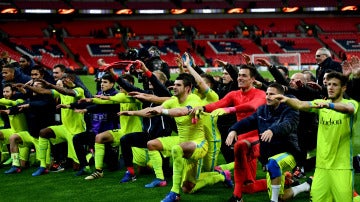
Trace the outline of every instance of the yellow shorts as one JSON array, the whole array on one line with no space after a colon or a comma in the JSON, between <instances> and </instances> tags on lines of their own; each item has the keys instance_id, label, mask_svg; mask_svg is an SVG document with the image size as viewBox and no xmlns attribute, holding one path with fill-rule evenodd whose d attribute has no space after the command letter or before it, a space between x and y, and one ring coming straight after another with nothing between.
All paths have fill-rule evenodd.
<instances>
[{"instance_id":1,"label":"yellow shorts","mask_svg":"<svg viewBox=\"0 0 360 202\"><path fill-rule=\"evenodd\" d=\"M350 170L335 170L316 168L315 171L310 194L310 201L315 202L330 202L334 201L349 202L353 202L353 172Z\"/></svg>"},{"instance_id":2,"label":"yellow shorts","mask_svg":"<svg viewBox=\"0 0 360 202\"><path fill-rule=\"evenodd\" d=\"M0 132L3 133L4 139L3 144L10 144L9 141L10 136L16 133L15 130L11 129L13 128L8 128L6 129L1 129Z\"/></svg>"},{"instance_id":3,"label":"yellow shorts","mask_svg":"<svg viewBox=\"0 0 360 202\"><path fill-rule=\"evenodd\" d=\"M291 170L296 166L296 162L294 158L291 154L284 152L286 153L281 153L273 156L269 158L275 160L279 166L282 174L281 177L281 185L279 193L280 195L284 194L284 189L285 179L284 172ZM272 192L271 183L270 174L267 172L266 176L268 189L268 194L271 199Z\"/></svg>"},{"instance_id":4,"label":"yellow shorts","mask_svg":"<svg viewBox=\"0 0 360 202\"><path fill-rule=\"evenodd\" d=\"M55 138L50 138L50 142L55 145L56 144L61 143L66 141L68 146L68 157L72 159L76 162L78 163L79 162L74 148L73 141L73 137L77 134L73 134L63 125L54 125L56 126L51 126L48 128L52 129L55 134Z\"/></svg>"},{"instance_id":5,"label":"yellow shorts","mask_svg":"<svg viewBox=\"0 0 360 202\"><path fill-rule=\"evenodd\" d=\"M165 137L161 137L157 138L161 143L163 147L163 151L161 151L164 157L170 157L171 155L171 151L172 147L179 144L179 136L169 136Z\"/></svg>"}]
</instances>

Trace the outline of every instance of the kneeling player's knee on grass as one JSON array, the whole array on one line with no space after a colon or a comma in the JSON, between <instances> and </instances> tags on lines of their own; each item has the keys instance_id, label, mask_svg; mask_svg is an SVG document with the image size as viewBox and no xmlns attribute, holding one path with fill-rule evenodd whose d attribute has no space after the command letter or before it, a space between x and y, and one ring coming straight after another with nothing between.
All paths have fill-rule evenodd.
<instances>
[{"instance_id":1,"label":"kneeling player's knee on grass","mask_svg":"<svg viewBox=\"0 0 360 202\"><path fill-rule=\"evenodd\" d=\"M191 193L192 190L195 186L195 184L189 181L184 181L182 187L182 191L185 193Z\"/></svg>"},{"instance_id":2,"label":"kneeling player's knee on grass","mask_svg":"<svg viewBox=\"0 0 360 202\"><path fill-rule=\"evenodd\" d=\"M279 166L275 160L271 159L270 159L266 166L268 171L270 175L270 178L273 179L281 176L281 170Z\"/></svg>"},{"instance_id":3,"label":"kneeling player's knee on grass","mask_svg":"<svg viewBox=\"0 0 360 202\"><path fill-rule=\"evenodd\" d=\"M52 129L48 128L43 128L45 129L41 129L39 133L39 136L43 138L48 138L55 137L55 135Z\"/></svg>"}]
</instances>

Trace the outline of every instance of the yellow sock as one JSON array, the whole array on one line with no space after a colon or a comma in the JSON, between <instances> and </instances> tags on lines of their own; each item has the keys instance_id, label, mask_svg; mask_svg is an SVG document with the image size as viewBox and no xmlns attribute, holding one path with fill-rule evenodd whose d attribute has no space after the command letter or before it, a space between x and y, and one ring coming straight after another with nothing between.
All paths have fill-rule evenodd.
<instances>
[{"instance_id":1,"label":"yellow sock","mask_svg":"<svg viewBox=\"0 0 360 202\"><path fill-rule=\"evenodd\" d=\"M154 170L156 177L157 178L163 180L164 180L164 175L162 167L162 162L163 164L162 158L159 151L148 151L148 152L152 166Z\"/></svg>"},{"instance_id":2,"label":"yellow sock","mask_svg":"<svg viewBox=\"0 0 360 202\"><path fill-rule=\"evenodd\" d=\"M103 144L97 143L96 142L94 147L95 149L95 168L98 170L102 170L103 166L103 162L105 153L105 145Z\"/></svg>"},{"instance_id":3,"label":"yellow sock","mask_svg":"<svg viewBox=\"0 0 360 202\"><path fill-rule=\"evenodd\" d=\"M208 185L212 185L217 183L219 182L223 182L224 180L224 175L221 174L217 172L204 172L200 174L199 178L196 183L195 187L192 189L190 193L193 193L204 187Z\"/></svg>"},{"instance_id":4,"label":"yellow sock","mask_svg":"<svg viewBox=\"0 0 360 202\"><path fill-rule=\"evenodd\" d=\"M220 165L218 166L221 167L222 170L234 170L234 162L231 162L231 163Z\"/></svg>"},{"instance_id":5,"label":"yellow sock","mask_svg":"<svg viewBox=\"0 0 360 202\"><path fill-rule=\"evenodd\" d=\"M20 167L20 164L19 153L11 153L11 158L13 159L12 164L13 166Z\"/></svg>"},{"instance_id":6,"label":"yellow sock","mask_svg":"<svg viewBox=\"0 0 360 202\"><path fill-rule=\"evenodd\" d=\"M49 140L45 138L39 137L39 151L36 152L39 152L40 167L42 167L46 168L46 154L48 149L49 141Z\"/></svg>"},{"instance_id":7,"label":"yellow sock","mask_svg":"<svg viewBox=\"0 0 360 202\"><path fill-rule=\"evenodd\" d=\"M180 193L180 189L181 183L182 174L184 166L183 150L182 149L180 146L181 145L177 145L173 147L172 148L173 166L173 185L171 191L172 191L178 194Z\"/></svg>"}]
</instances>

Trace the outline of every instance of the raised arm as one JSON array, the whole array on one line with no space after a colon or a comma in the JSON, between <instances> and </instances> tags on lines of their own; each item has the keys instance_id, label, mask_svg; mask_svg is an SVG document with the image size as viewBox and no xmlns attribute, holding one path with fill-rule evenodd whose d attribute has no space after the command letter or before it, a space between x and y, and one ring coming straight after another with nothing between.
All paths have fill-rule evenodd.
<instances>
[{"instance_id":1,"label":"raised arm","mask_svg":"<svg viewBox=\"0 0 360 202\"><path fill-rule=\"evenodd\" d=\"M209 87L205 82L201 76L196 72L190 64L190 57L188 53L186 52L183 54L186 56L186 60L184 61L184 65L186 66L189 71L190 74L194 77L196 82L198 85L200 92L202 93L206 92L209 88Z\"/></svg>"},{"instance_id":2,"label":"raised arm","mask_svg":"<svg viewBox=\"0 0 360 202\"><path fill-rule=\"evenodd\" d=\"M179 73L186 73L186 72L183 66L182 58L178 53L175 58L175 61L179 69Z\"/></svg>"},{"instance_id":3,"label":"raised arm","mask_svg":"<svg viewBox=\"0 0 360 202\"><path fill-rule=\"evenodd\" d=\"M276 81L278 83L282 85L288 86L289 84L289 83L283 75L275 65L271 65L271 64L268 60L261 58L260 58L255 61L257 61L259 65L266 66L273 77Z\"/></svg>"}]
</instances>

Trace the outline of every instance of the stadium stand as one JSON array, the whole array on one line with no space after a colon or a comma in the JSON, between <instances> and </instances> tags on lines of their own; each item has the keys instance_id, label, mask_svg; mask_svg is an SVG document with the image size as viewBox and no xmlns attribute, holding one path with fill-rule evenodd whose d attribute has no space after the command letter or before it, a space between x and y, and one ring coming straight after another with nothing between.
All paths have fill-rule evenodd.
<instances>
[{"instance_id":1,"label":"stadium stand","mask_svg":"<svg viewBox=\"0 0 360 202\"><path fill-rule=\"evenodd\" d=\"M274 34L279 33L298 33L301 31L297 28L300 23L299 19L297 18L267 18L259 19L253 18L255 19L244 19L243 22L245 25L250 26L252 25L258 28L258 30L263 31L265 35L269 34L270 33Z\"/></svg>"},{"instance_id":2,"label":"stadium stand","mask_svg":"<svg viewBox=\"0 0 360 202\"><path fill-rule=\"evenodd\" d=\"M73 54L77 56L80 61L87 67L97 67L97 60L100 58L104 58L106 62L110 63L119 60L116 53L125 51L118 38L114 38L98 39L90 37L87 38L83 37L81 38L67 37L63 39L67 46L72 52Z\"/></svg>"},{"instance_id":3,"label":"stadium stand","mask_svg":"<svg viewBox=\"0 0 360 202\"><path fill-rule=\"evenodd\" d=\"M42 20L12 20L0 22L0 31L10 38L10 44L15 43L17 48L39 58L50 68L53 63L47 62L53 60L79 68L83 66L90 67L96 65L96 61L101 57L106 58L108 63L118 60L118 52L124 52L127 47L147 48L156 44L162 52L162 58L168 62L170 66L176 66L174 59L175 55L188 50L199 66L209 65L216 58L236 64L240 63L238 54L242 52L249 54L260 53L290 53L297 52L301 53L303 64L314 64L314 55L317 48L324 46L328 46L337 60L344 59L344 53L359 55L359 28L360 22L358 18L345 16L337 18L321 17L274 17L265 18L239 18L229 17L225 19L219 18L200 18L196 19L178 18L171 19L157 18L148 18L140 20L133 18L104 19L83 18L72 20L67 19L46 21ZM261 38L257 42L252 34L247 37L239 33L244 26L251 27L256 31L262 31L262 35L254 33ZM177 37L177 27L191 27L196 30L190 38L183 36ZM311 35L307 35L304 25L315 25L318 32ZM2 49L10 49L10 54L16 56L14 48L9 47L9 43L2 43ZM44 37L53 41L44 49ZM234 38L229 38L228 31L235 31ZM184 5L197 3L190 1L182 1ZM72 1L71 4L84 4L80 1ZM205 3L219 3L219 1L205 1ZM51 34L52 28L56 30L57 34ZM99 30L102 34L99 38L96 34ZM81 62L80 66L74 61ZM116 28L122 30L117 33ZM19 1L13 1L21 5ZM60 1L54 0L55 4ZM138 3L143 1L134 1Z\"/></svg>"},{"instance_id":4,"label":"stadium stand","mask_svg":"<svg viewBox=\"0 0 360 202\"><path fill-rule=\"evenodd\" d=\"M0 30L1 30L6 33L11 37L43 37L44 35L42 31L42 30L47 28L48 25L46 21L36 21L21 20L17 21L8 21L1 23L0 24Z\"/></svg>"},{"instance_id":5,"label":"stadium stand","mask_svg":"<svg viewBox=\"0 0 360 202\"><path fill-rule=\"evenodd\" d=\"M0 53L4 51L7 51L11 57L13 59L17 61L20 59L21 54L19 52L15 51L7 46L1 42L0 43Z\"/></svg>"},{"instance_id":6,"label":"stadium stand","mask_svg":"<svg viewBox=\"0 0 360 202\"><path fill-rule=\"evenodd\" d=\"M266 38L262 39L262 43L263 45L267 45L269 53L295 53L299 52L301 55L302 63L305 64L313 64L314 62L314 55L317 49L322 46L315 38L309 37L304 37L302 38Z\"/></svg>"},{"instance_id":7,"label":"stadium stand","mask_svg":"<svg viewBox=\"0 0 360 202\"><path fill-rule=\"evenodd\" d=\"M68 36L77 37L83 37L94 36L98 33L95 32L103 32L104 37L105 36L109 36L109 29L115 27L116 21L112 20L88 20L84 19L86 20L66 21L61 21L63 22L57 24L53 24L53 26L57 29L64 29L68 32Z\"/></svg>"},{"instance_id":8,"label":"stadium stand","mask_svg":"<svg viewBox=\"0 0 360 202\"><path fill-rule=\"evenodd\" d=\"M243 53L243 52L247 54L262 53L262 52L259 47L257 47L255 43L248 39L210 39L208 40L195 40L195 43L197 47L203 47L205 48L204 55L207 59L213 60L217 58L221 60L227 61L231 63L232 64L240 64L240 61L241 62L239 53Z\"/></svg>"},{"instance_id":9,"label":"stadium stand","mask_svg":"<svg viewBox=\"0 0 360 202\"><path fill-rule=\"evenodd\" d=\"M345 53L349 53L348 54L360 56L360 40L359 42L360 37L360 33L349 34L339 33L333 34L321 34L319 35L320 39L336 53L340 56L341 55ZM347 57L346 54L345 57Z\"/></svg>"},{"instance_id":10,"label":"stadium stand","mask_svg":"<svg viewBox=\"0 0 360 202\"><path fill-rule=\"evenodd\" d=\"M75 61L68 57L65 50L61 46L58 41L52 38L27 38L21 37L23 38L10 38L10 42L14 44L15 48L19 53L29 55L33 57L34 59L48 68L52 68L56 64L61 63L73 68L78 69L79 65Z\"/></svg>"},{"instance_id":11,"label":"stadium stand","mask_svg":"<svg viewBox=\"0 0 360 202\"><path fill-rule=\"evenodd\" d=\"M334 33L343 32L341 33L350 32L359 32L359 28L358 26L360 23L360 19L355 17L348 17L334 18L330 20L328 18L318 17L313 17L311 18L304 18L303 20L306 24L315 25L319 26L323 32L330 33ZM341 25L340 27L338 26Z\"/></svg>"},{"instance_id":12,"label":"stadium stand","mask_svg":"<svg viewBox=\"0 0 360 202\"><path fill-rule=\"evenodd\" d=\"M176 25L179 20L161 20L146 19L142 20L120 20L118 23L124 27L129 27L136 36L163 35L168 35L170 36L174 34L174 32L172 28Z\"/></svg>"}]
</instances>

